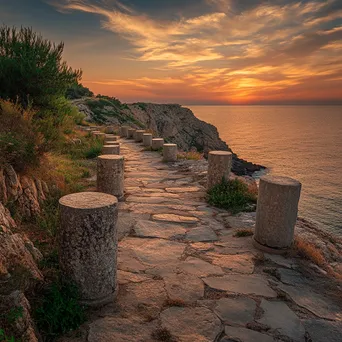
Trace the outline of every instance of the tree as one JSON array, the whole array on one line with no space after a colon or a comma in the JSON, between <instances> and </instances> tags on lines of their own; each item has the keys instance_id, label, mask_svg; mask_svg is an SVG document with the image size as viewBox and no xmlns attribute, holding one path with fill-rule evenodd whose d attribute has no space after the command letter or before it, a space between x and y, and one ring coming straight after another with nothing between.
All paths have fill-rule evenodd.
<instances>
[{"instance_id":1,"label":"tree","mask_svg":"<svg viewBox=\"0 0 342 342\"><path fill-rule=\"evenodd\" d=\"M79 99L83 97L93 97L94 95L94 93L93 92L88 89L90 88L85 87L81 84L76 83L69 88L67 90L66 94L66 98L71 100L75 99Z\"/></svg>"},{"instance_id":2,"label":"tree","mask_svg":"<svg viewBox=\"0 0 342 342\"><path fill-rule=\"evenodd\" d=\"M0 29L0 98L6 99L18 102L26 109L30 103L35 108L49 107L51 101L64 96L68 88L80 80L82 74L81 70L74 70L61 60L64 48L64 43L55 44L45 39L30 28L21 28L19 29L2 26Z\"/></svg>"},{"instance_id":3,"label":"tree","mask_svg":"<svg viewBox=\"0 0 342 342\"><path fill-rule=\"evenodd\" d=\"M80 115L77 109L68 102L65 97L67 89L80 81L82 74L82 70L72 70L62 58L64 43L55 44L45 39L30 28L10 28L6 26L0 26L0 99L11 101L19 105L23 112L28 109L36 112L32 124L43 135L42 150L49 150L58 144L63 137L62 132L75 121L80 119Z\"/></svg>"}]
</instances>

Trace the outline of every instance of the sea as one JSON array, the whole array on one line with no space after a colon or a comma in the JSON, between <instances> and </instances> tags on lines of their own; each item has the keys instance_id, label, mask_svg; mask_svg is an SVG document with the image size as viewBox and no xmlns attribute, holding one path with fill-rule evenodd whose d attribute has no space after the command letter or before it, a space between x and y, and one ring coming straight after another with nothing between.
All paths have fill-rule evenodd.
<instances>
[{"instance_id":1,"label":"sea","mask_svg":"<svg viewBox=\"0 0 342 342\"><path fill-rule=\"evenodd\" d=\"M216 126L221 137L238 156L249 161L266 166L269 174L288 176L300 181L302 185L302 189L299 207L299 216L314 222L322 229L336 235L342 236L342 106L288 106L188 106L199 119L212 124ZM261 174L256 174L257 179Z\"/></svg>"}]
</instances>

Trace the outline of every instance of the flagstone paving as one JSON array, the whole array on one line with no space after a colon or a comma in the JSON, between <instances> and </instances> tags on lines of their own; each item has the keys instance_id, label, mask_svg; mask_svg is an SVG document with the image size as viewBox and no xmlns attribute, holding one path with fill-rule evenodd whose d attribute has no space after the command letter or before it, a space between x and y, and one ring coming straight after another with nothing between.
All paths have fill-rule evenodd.
<instances>
[{"instance_id":1,"label":"flagstone paving","mask_svg":"<svg viewBox=\"0 0 342 342\"><path fill-rule=\"evenodd\" d=\"M325 293L325 289L316 285L315 279L304 276L297 259L264 254L253 247L251 237L234 237L235 229L254 227L255 213L245 213L235 216L205 204L205 189L190 172L184 172L176 165L163 163L160 154L143 150L142 146L122 138L121 154L125 157L125 202L119 203L119 222L118 272L119 292L116 302L92 313L90 320L85 326L86 331L85 338L75 337L66 338L62 341L145 342L161 341L198 342L269 342L273 341L294 342L327 342L342 341L342 309L341 302Z\"/></svg>"}]
</instances>

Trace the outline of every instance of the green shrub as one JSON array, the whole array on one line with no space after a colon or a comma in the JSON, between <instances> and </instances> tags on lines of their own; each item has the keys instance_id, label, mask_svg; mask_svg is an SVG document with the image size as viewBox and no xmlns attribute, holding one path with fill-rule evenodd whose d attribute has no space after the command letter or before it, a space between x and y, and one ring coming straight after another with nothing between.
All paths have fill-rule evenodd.
<instances>
[{"instance_id":1,"label":"green shrub","mask_svg":"<svg viewBox=\"0 0 342 342\"><path fill-rule=\"evenodd\" d=\"M43 149L43 137L36 131L36 127L33 125L32 120L35 113L30 110L24 110L18 105L16 105L7 101L0 100L0 164L8 163L12 165L17 171L21 171L25 166L37 164Z\"/></svg>"},{"instance_id":2,"label":"green shrub","mask_svg":"<svg viewBox=\"0 0 342 342\"><path fill-rule=\"evenodd\" d=\"M43 108L49 105L51 100L65 96L67 89L79 81L83 72L79 70L74 70L67 65L62 59L64 47L63 43L55 44L45 39L30 28L22 28L18 29L5 26L0 26L0 97L4 99L9 99L13 101L17 101L26 109L30 103L35 107Z\"/></svg>"},{"instance_id":3,"label":"green shrub","mask_svg":"<svg viewBox=\"0 0 342 342\"><path fill-rule=\"evenodd\" d=\"M79 99L83 97L93 97L94 95L95 94L88 89L90 88L84 87L82 84L76 83L69 88L68 88L65 95L67 99Z\"/></svg>"},{"instance_id":4,"label":"green shrub","mask_svg":"<svg viewBox=\"0 0 342 342\"><path fill-rule=\"evenodd\" d=\"M56 236L59 223L59 200L62 195L60 191L56 190L55 193L50 194L47 199L41 202L41 212L39 216L37 216L36 220L39 228L44 231L47 232L50 236L54 237Z\"/></svg>"},{"instance_id":5,"label":"green shrub","mask_svg":"<svg viewBox=\"0 0 342 342\"><path fill-rule=\"evenodd\" d=\"M35 321L39 329L46 341L55 341L59 336L76 329L85 321L85 308L79 304L80 295L77 286L71 283L59 280L57 280L50 285L43 294L43 297L35 310L34 315Z\"/></svg>"},{"instance_id":6,"label":"green shrub","mask_svg":"<svg viewBox=\"0 0 342 342\"><path fill-rule=\"evenodd\" d=\"M15 339L15 337L11 336L12 337L7 336L4 330L5 329L0 329L0 342L20 342L20 341Z\"/></svg>"},{"instance_id":7,"label":"green shrub","mask_svg":"<svg viewBox=\"0 0 342 342\"><path fill-rule=\"evenodd\" d=\"M219 208L226 209L235 214L242 211L250 211L252 206L252 205L256 203L256 196L250 193L246 184L237 179L232 180L228 180L222 179L222 182L216 185L212 188L208 190L207 197L208 203Z\"/></svg>"}]
</instances>

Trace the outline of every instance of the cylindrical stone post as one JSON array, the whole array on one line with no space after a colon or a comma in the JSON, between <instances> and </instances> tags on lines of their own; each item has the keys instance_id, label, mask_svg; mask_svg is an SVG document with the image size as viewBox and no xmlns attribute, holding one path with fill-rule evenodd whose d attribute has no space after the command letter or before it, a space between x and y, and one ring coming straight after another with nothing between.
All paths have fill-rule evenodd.
<instances>
[{"instance_id":1,"label":"cylindrical stone post","mask_svg":"<svg viewBox=\"0 0 342 342\"><path fill-rule=\"evenodd\" d=\"M147 147L151 147L152 145L152 134L150 133L144 133L143 136L143 145Z\"/></svg>"},{"instance_id":2,"label":"cylindrical stone post","mask_svg":"<svg viewBox=\"0 0 342 342\"><path fill-rule=\"evenodd\" d=\"M117 142L118 141L118 137L113 135L109 136L106 136L105 141L107 143Z\"/></svg>"},{"instance_id":3,"label":"cylindrical stone post","mask_svg":"<svg viewBox=\"0 0 342 342\"><path fill-rule=\"evenodd\" d=\"M129 139L133 139L134 138L134 134L136 130L136 129L131 128L129 129L128 130L128 137Z\"/></svg>"},{"instance_id":4,"label":"cylindrical stone post","mask_svg":"<svg viewBox=\"0 0 342 342\"><path fill-rule=\"evenodd\" d=\"M105 130L106 133L109 134L113 134L115 131L114 126L107 126Z\"/></svg>"},{"instance_id":5,"label":"cylindrical stone post","mask_svg":"<svg viewBox=\"0 0 342 342\"><path fill-rule=\"evenodd\" d=\"M105 139L105 133L100 133L102 132L98 133L95 133L94 136L96 139Z\"/></svg>"},{"instance_id":6,"label":"cylindrical stone post","mask_svg":"<svg viewBox=\"0 0 342 342\"><path fill-rule=\"evenodd\" d=\"M100 155L97 159L97 191L109 194L115 196L120 200L124 197L124 157L117 155Z\"/></svg>"},{"instance_id":7,"label":"cylindrical stone post","mask_svg":"<svg viewBox=\"0 0 342 342\"><path fill-rule=\"evenodd\" d=\"M108 144L103 146L102 152L105 156L107 154L120 155L120 146L119 144L115 145Z\"/></svg>"},{"instance_id":8,"label":"cylindrical stone post","mask_svg":"<svg viewBox=\"0 0 342 342\"><path fill-rule=\"evenodd\" d=\"M297 220L298 206L301 189L301 183L291 178L287 177L275 176L268 175L261 177L260 181L257 206L255 232L253 242L256 247L269 253L282 254L292 245L294 234L294 228Z\"/></svg>"},{"instance_id":9,"label":"cylindrical stone post","mask_svg":"<svg viewBox=\"0 0 342 342\"><path fill-rule=\"evenodd\" d=\"M163 161L166 162L173 162L177 161L177 156L178 152L177 145L175 144L164 144L163 147Z\"/></svg>"},{"instance_id":10,"label":"cylindrical stone post","mask_svg":"<svg viewBox=\"0 0 342 342\"><path fill-rule=\"evenodd\" d=\"M222 182L222 179L228 180L232 165L232 153L227 151L211 151L208 155L208 175L207 188L210 189L214 186Z\"/></svg>"},{"instance_id":11,"label":"cylindrical stone post","mask_svg":"<svg viewBox=\"0 0 342 342\"><path fill-rule=\"evenodd\" d=\"M120 137L127 137L129 127L127 126L121 126L120 131Z\"/></svg>"},{"instance_id":12,"label":"cylindrical stone post","mask_svg":"<svg viewBox=\"0 0 342 342\"><path fill-rule=\"evenodd\" d=\"M135 142L142 142L143 138L143 134L146 132L143 130L136 130L135 135Z\"/></svg>"},{"instance_id":13,"label":"cylindrical stone post","mask_svg":"<svg viewBox=\"0 0 342 342\"><path fill-rule=\"evenodd\" d=\"M156 138L152 139L152 150L159 150L163 148L164 143L164 139L162 138Z\"/></svg>"},{"instance_id":14,"label":"cylindrical stone post","mask_svg":"<svg viewBox=\"0 0 342 342\"><path fill-rule=\"evenodd\" d=\"M60 228L58 236L59 244L59 259L60 269L64 278L73 281L79 288L81 299L81 303L90 306L101 306L113 302L117 293L117 226L116 228L118 214L117 199L113 196L107 194L95 192L84 192L65 196L60 199Z\"/></svg>"}]
</instances>

